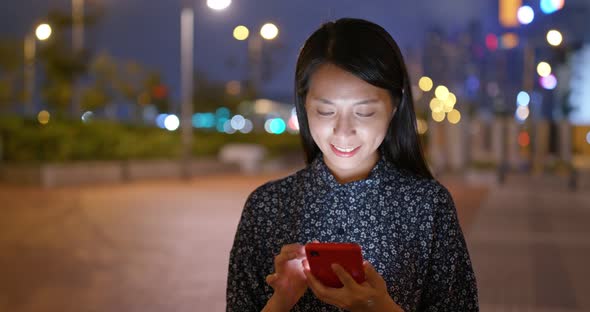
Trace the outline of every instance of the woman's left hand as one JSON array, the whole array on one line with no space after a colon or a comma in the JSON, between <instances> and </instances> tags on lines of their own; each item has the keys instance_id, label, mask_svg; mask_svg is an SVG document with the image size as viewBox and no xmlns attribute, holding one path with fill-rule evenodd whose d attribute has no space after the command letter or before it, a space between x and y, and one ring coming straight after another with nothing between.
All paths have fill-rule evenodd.
<instances>
[{"instance_id":1,"label":"woman's left hand","mask_svg":"<svg viewBox=\"0 0 590 312\"><path fill-rule=\"evenodd\" d=\"M304 260L304 272L307 278L308 285L319 300L349 311L359 312L364 311L380 311L403 312L403 309L397 305L389 295L385 281L369 262L365 261L363 263L366 281L359 285L346 270L341 266L337 264L332 264L332 269L344 286L341 288L333 288L325 286L311 274L307 260Z\"/></svg>"}]
</instances>

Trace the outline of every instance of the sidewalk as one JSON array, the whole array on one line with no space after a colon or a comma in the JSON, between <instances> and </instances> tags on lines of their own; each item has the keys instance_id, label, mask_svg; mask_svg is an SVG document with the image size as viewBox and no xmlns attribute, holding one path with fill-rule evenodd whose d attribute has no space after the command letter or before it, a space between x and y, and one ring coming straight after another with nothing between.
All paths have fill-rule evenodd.
<instances>
[{"instance_id":1,"label":"sidewalk","mask_svg":"<svg viewBox=\"0 0 590 312\"><path fill-rule=\"evenodd\" d=\"M517 177L508 179L505 185L491 188L489 195L480 208L468 234L466 235L478 281L481 308L482 312L497 311L577 312L590 311L590 217L590 192L583 189L576 192L569 191L566 184L547 177Z\"/></svg>"}]
</instances>

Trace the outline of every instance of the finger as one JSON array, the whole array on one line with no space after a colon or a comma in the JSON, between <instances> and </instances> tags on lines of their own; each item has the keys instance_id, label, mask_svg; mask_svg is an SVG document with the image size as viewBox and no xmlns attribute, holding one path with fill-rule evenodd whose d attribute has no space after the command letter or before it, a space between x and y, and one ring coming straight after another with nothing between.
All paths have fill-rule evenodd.
<instances>
[{"instance_id":1,"label":"finger","mask_svg":"<svg viewBox=\"0 0 590 312\"><path fill-rule=\"evenodd\" d=\"M280 254L276 256L274 260L275 268L279 268L281 266L286 262L290 260L296 259L298 256L298 254L294 252L281 252Z\"/></svg>"},{"instance_id":2,"label":"finger","mask_svg":"<svg viewBox=\"0 0 590 312\"><path fill-rule=\"evenodd\" d=\"M290 244L282 246L280 253L287 253L294 252L296 253L298 257L304 257L305 255L305 249L303 245L296 243L294 244Z\"/></svg>"},{"instance_id":3,"label":"finger","mask_svg":"<svg viewBox=\"0 0 590 312\"><path fill-rule=\"evenodd\" d=\"M336 304L337 292L342 289L338 289L330 288L325 286L318 280L314 277L310 270L305 269L304 274L306 275L307 281L308 286L316 296L319 299L323 301L334 305Z\"/></svg>"},{"instance_id":4,"label":"finger","mask_svg":"<svg viewBox=\"0 0 590 312\"><path fill-rule=\"evenodd\" d=\"M346 288L354 289L354 288L358 286L358 284L346 270L340 265L336 263L335 263L331 265L333 271L337 276L344 286Z\"/></svg>"},{"instance_id":5,"label":"finger","mask_svg":"<svg viewBox=\"0 0 590 312\"><path fill-rule=\"evenodd\" d=\"M302 261L302 265L304 270L309 270L307 271L311 270L309 263L310 262L306 259L303 259Z\"/></svg>"},{"instance_id":6,"label":"finger","mask_svg":"<svg viewBox=\"0 0 590 312\"><path fill-rule=\"evenodd\" d=\"M266 282L269 286L273 287L274 283L278 278L278 277L277 273L273 273L266 276Z\"/></svg>"},{"instance_id":7,"label":"finger","mask_svg":"<svg viewBox=\"0 0 590 312\"><path fill-rule=\"evenodd\" d=\"M364 260L363 264L365 275L366 282L370 285L375 288L380 287L385 287L385 283L382 277L381 276L372 265L370 262Z\"/></svg>"}]
</instances>

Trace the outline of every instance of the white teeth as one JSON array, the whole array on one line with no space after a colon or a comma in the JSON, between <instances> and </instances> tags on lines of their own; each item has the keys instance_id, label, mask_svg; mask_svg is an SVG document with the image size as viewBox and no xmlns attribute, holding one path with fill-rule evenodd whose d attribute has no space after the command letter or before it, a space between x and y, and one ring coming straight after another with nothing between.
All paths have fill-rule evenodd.
<instances>
[{"instance_id":1,"label":"white teeth","mask_svg":"<svg viewBox=\"0 0 590 312\"><path fill-rule=\"evenodd\" d=\"M354 150L356 148L341 148L334 145L335 148L339 151L343 152L348 153Z\"/></svg>"}]
</instances>

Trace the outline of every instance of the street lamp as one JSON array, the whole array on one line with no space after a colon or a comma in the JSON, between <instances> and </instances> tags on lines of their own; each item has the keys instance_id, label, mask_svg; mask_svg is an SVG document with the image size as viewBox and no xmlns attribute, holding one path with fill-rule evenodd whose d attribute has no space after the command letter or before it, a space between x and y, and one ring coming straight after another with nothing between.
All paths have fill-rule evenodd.
<instances>
[{"instance_id":1,"label":"street lamp","mask_svg":"<svg viewBox=\"0 0 590 312\"><path fill-rule=\"evenodd\" d=\"M278 27L272 23L265 23L261 28L259 32L259 36L254 36L250 37L248 28L246 26L240 25L234 28L233 35L236 40L242 41L248 39L248 55L250 67L249 70L250 82L254 90L258 89L261 78L261 69L262 49L263 41L262 39L270 41L275 39L278 37L279 31Z\"/></svg>"},{"instance_id":2,"label":"street lamp","mask_svg":"<svg viewBox=\"0 0 590 312\"><path fill-rule=\"evenodd\" d=\"M184 178L190 178L190 161L192 152L193 128L192 122L193 108L193 92L194 70L193 66L194 54L194 10L192 1L183 0L183 7L181 11L180 21L181 31L180 37L181 37L180 49L181 55L181 116L180 120L182 148L181 173ZM231 4L231 0L207 0L208 7L214 10L222 10L226 8Z\"/></svg>"},{"instance_id":3,"label":"street lamp","mask_svg":"<svg viewBox=\"0 0 590 312\"><path fill-rule=\"evenodd\" d=\"M36 73L35 69L36 51L36 40L44 41L50 37L52 32L50 25L44 23L37 26L34 33L30 33L25 36L24 43L24 55L25 63L24 61L25 105L25 114L30 115L33 113L33 102L35 86L35 77Z\"/></svg>"}]
</instances>

